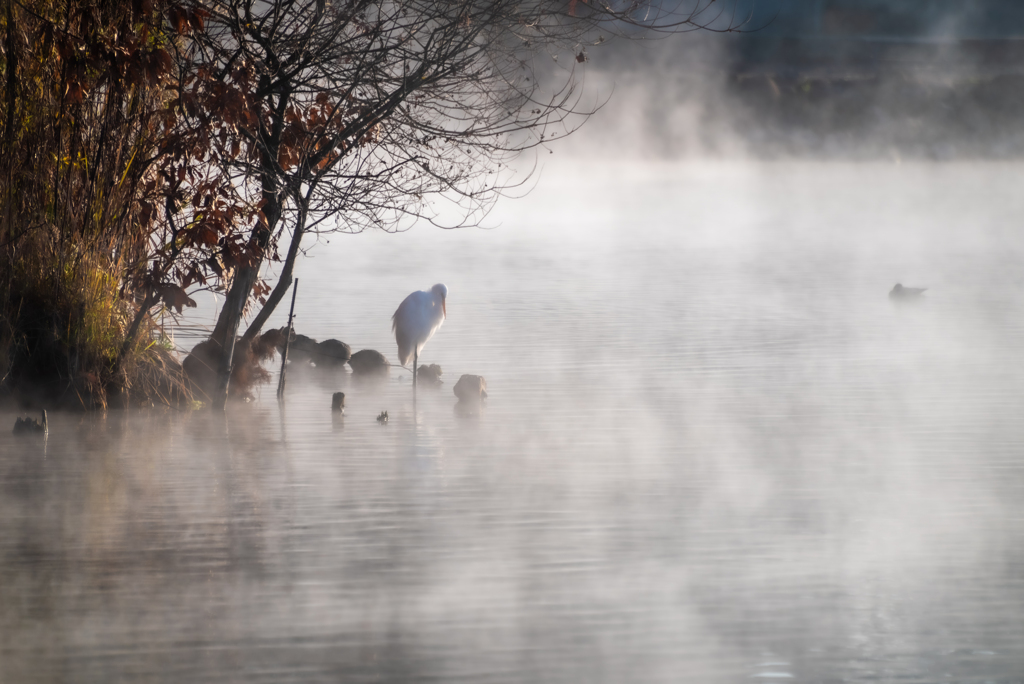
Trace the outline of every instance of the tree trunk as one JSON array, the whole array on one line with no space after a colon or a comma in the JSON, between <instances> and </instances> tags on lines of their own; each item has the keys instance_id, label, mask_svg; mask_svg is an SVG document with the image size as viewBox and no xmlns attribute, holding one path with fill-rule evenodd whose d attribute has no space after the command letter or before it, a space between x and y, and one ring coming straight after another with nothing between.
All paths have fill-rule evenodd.
<instances>
[{"instance_id":1,"label":"tree trunk","mask_svg":"<svg viewBox=\"0 0 1024 684\"><path fill-rule=\"evenodd\" d=\"M230 378L235 350L235 335L237 331L238 322L241 317L241 310L238 316L232 318L233 324L229 320L227 328L228 335L222 348L221 361L218 371L218 385L212 400L214 410L223 411L226 405L230 384Z\"/></svg>"},{"instance_id":2,"label":"tree trunk","mask_svg":"<svg viewBox=\"0 0 1024 684\"><path fill-rule=\"evenodd\" d=\"M4 127L4 156L10 156L13 147L15 120L17 78L18 63L16 39L14 34L16 27L13 11L13 0L7 0L5 7L6 19L5 48L7 84L6 82L7 109Z\"/></svg>"},{"instance_id":3,"label":"tree trunk","mask_svg":"<svg viewBox=\"0 0 1024 684\"><path fill-rule=\"evenodd\" d=\"M257 227L252 238L253 252L250 263L237 268L213 333L211 337L221 348L221 362L218 371L220 388L214 400L215 407L223 407L222 395L227 396L232 365L232 357L240 355L245 359L246 347L235 350L234 342L247 300L258 278L260 268L274 231L282 215L282 201L275 190L272 179L264 182L263 197L265 201L263 211L264 220Z\"/></svg>"},{"instance_id":4,"label":"tree trunk","mask_svg":"<svg viewBox=\"0 0 1024 684\"><path fill-rule=\"evenodd\" d=\"M276 285L269 297L242 337L242 345L249 345L258 334L286 293L293 280L294 265L298 255L307 217L306 202L301 199L297 200L299 204L299 214L293 234L282 272Z\"/></svg>"},{"instance_id":5,"label":"tree trunk","mask_svg":"<svg viewBox=\"0 0 1024 684\"><path fill-rule=\"evenodd\" d=\"M214 330L211 337L222 349L226 347L226 341L236 335L244 309L245 304L257 280L262 259L261 258L258 264L238 267L235 272Z\"/></svg>"},{"instance_id":6,"label":"tree trunk","mask_svg":"<svg viewBox=\"0 0 1024 684\"><path fill-rule=\"evenodd\" d=\"M128 354L134 346L137 335L142 322L156 302L156 296L151 292L146 295L130 325L117 357L115 361L113 374L116 375L121 369L122 365Z\"/></svg>"}]
</instances>

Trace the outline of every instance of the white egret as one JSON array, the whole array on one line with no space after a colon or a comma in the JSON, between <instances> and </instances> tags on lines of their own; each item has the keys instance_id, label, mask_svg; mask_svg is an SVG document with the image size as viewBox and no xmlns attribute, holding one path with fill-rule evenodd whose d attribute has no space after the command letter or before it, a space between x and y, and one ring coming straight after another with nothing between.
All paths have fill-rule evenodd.
<instances>
[{"instance_id":1,"label":"white egret","mask_svg":"<svg viewBox=\"0 0 1024 684\"><path fill-rule=\"evenodd\" d=\"M416 291L406 297L393 315L393 328L398 346L399 361L402 366L407 366L409 361L413 361L413 378L415 387L419 352L441 325L446 317L446 307L447 287L442 284L436 284L428 291Z\"/></svg>"}]
</instances>

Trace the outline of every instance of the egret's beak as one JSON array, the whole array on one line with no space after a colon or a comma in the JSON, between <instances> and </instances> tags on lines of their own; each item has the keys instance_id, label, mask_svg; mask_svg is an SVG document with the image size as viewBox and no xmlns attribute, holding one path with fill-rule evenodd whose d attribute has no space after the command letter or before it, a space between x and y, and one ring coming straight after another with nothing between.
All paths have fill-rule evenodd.
<instances>
[{"instance_id":1,"label":"egret's beak","mask_svg":"<svg viewBox=\"0 0 1024 684\"><path fill-rule=\"evenodd\" d=\"M444 316L445 320L447 316L446 311L446 301L443 297L442 302L442 308Z\"/></svg>"}]
</instances>

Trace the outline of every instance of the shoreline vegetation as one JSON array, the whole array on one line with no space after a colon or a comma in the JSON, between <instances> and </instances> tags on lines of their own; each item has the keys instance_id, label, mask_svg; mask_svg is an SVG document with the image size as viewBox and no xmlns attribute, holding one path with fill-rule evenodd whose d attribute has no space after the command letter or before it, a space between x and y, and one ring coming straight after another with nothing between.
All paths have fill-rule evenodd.
<instances>
[{"instance_id":1,"label":"shoreline vegetation","mask_svg":"<svg viewBox=\"0 0 1024 684\"><path fill-rule=\"evenodd\" d=\"M8 402L62 408L105 408L135 394L172 400L183 390L173 357L159 345L152 318L139 312L136 284L146 261L150 237L140 224L144 187L153 174L152 118L162 105L163 66L155 49L129 48L153 28L143 24L133 31L134 15L111 6L102 11L60 14L57 4L23 7L7 2L2 16L3 64L2 211L0 215L0 392ZM105 59L102 52L120 50L121 61Z\"/></svg>"},{"instance_id":2,"label":"shoreline vegetation","mask_svg":"<svg viewBox=\"0 0 1024 684\"><path fill-rule=\"evenodd\" d=\"M392 4L371 1L253 0L3 0L0 17L0 403L35 408L100 409L151 405L190 406L199 392L225 386L238 398L269 375L260 365L275 352L262 327L291 284L293 268L305 236L372 229L399 232L420 220L446 228L476 225L505 191L522 185L508 165L518 155L570 134L590 115L578 89L589 52L612 37L629 38L701 28L730 30L705 9L628 0L594 3L583 0L462 0L446 3L421 0ZM211 337L191 353L220 381L190 382L157 321L164 312L180 317L204 288L224 293L226 299ZM275 284L258 275L269 260L280 263ZM228 397L214 390L211 402L218 409Z\"/></svg>"},{"instance_id":3,"label":"shoreline vegetation","mask_svg":"<svg viewBox=\"0 0 1024 684\"><path fill-rule=\"evenodd\" d=\"M230 397L243 398L270 374L262 367L278 344L263 327L292 284L295 262L318 236L375 229L399 233L418 221L449 228L477 225L504 193L517 194L528 181L509 164L524 152L547 153L550 144L574 132L598 106L580 90L592 59L600 81L609 56L616 57L622 80L670 91L691 76L701 83L713 67L730 77L693 124L700 136L726 121L749 133L751 151L769 158L805 151L828 153L843 140L873 139L880 156L906 150L910 158L1014 154L1022 142L1006 133L1022 106L1009 86L1021 80L1021 49L1004 41L962 47L938 66L926 59L912 74L870 62L863 72L785 70L808 60L791 42L752 32L742 53L706 48L706 41L691 41L683 52L653 50L644 38L696 29L725 33L748 30L707 3L563 0L412 0L395 5L365 0L131 0L0 0L0 406L83 409L160 405L192 406L197 399L219 408ZM184 358L176 357L159 322L167 313L180 320L204 289L225 295L212 335ZM642 128L658 132L662 151L674 149L658 99L645 112ZM931 76L958 62L960 54L977 54L982 66L947 83ZM929 55L932 46L887 46L886 56ZM947 140L962 130L975 147L958 148ZM829 42L809 41L814 64ZM617 133L608 144L632 145L637 139ZM276 282L259 278L272 261Z\"/></svg>"}]
</instances>

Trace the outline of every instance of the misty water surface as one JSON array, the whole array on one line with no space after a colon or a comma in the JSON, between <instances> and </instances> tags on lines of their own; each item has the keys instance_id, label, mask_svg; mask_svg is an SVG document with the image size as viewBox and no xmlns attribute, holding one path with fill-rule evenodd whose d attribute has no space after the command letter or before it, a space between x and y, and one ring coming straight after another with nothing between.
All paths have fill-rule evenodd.
<instances>
[{"instance_id":1,"label":"misty water surface","mask_svg":"<svg viewBox=\"0 0 1024 684\"><path fill-rule=\"evenodd\" d=\"M489 230L334 236L300 265L297 329L320 340L331 337L396 358L389 317L407 292L446 282L449 318L421 357L444 368L445 387L412 395L407 372L395 370L383 385L357 384L346 371L291 370L283 408L266 385L255 403L231 406L224 417L207 411L52 415L47 441L0 433L0 681L7 682L888 682L1022 682L1024 673L1024 314L1021 165L707 164L616 169L603 174L585 166L548 169L535 193L501 206ZM478 417L457 415L451 387L462 372L486 376L491 399ZM920 306L895 307L886 295L895 282L930 287ZM330 394L342 389L349 399L344 419L331 417Z\"/></svg>"}]
</instances>

